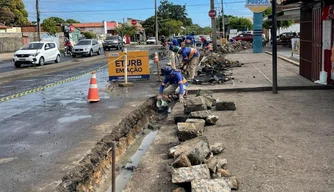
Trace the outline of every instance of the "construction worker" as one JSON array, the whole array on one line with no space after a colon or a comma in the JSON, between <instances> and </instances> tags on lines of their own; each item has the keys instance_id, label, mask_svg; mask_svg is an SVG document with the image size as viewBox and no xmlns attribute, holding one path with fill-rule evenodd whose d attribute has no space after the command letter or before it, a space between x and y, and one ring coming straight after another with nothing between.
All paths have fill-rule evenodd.
<instances>
[{"instance_id":1,"label":"construction worker","mask_svg":"<svg viewBox=\"0 0 334 192\"><path fill-rule=\"evenodd\" d=\"M184 96L188 87L188 84L186 79L182 76L181 72L174 69L169 66L166 66L164 69L164 74L165 78L159 89L159 94L157 98L159 100L163 99L164 100L168 100L168 96L175 94L179 96L179 100L182 104L184 101Z\"/></svg>"},{"instance_id":2,"label":"construction worker","mask_svg":"<svg viewBox=\"0 0 334 192\"><path fill-rule=\"evenodd\" d=\"M208 41L207 41L205 37L202 37L201 39L203 47L203 49L208 50L210 50L210 45Z\"/></svg>"},{"instance_id":3,"label":"construction worker","mask_svg":"<svg viewBox=\"0 0 334 192\"><path fill-rule=\"evenodd\" d=\"M185 41L186 47L194 47L195 41L194 36L194 32L190 33L186 38Z\"/></svg>"},{"instance_id":4,"label":"construction worker","mask_svg":"<svg viewBox=\"0 0 334 192\"><path fill-rule=\"evenodd\" d=\"M194 48L187 47L179 49L178 53L182 55L184 64L186 64L183 66L186 66L186 71L189 75L189 79L193 80L194 79L196 75L197 67L199 61L199 57L200 55L199 51Z\"/></svg>"}]
</instances>

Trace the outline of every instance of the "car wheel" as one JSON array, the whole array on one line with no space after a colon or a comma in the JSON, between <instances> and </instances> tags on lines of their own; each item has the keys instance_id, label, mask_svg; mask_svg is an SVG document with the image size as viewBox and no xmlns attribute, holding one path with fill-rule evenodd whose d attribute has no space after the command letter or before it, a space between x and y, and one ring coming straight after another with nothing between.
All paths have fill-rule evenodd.
<instances>
[{"instance_id":1,"label":"car wheel","mask_svg":"<svg viewBox=\"0 0 334 192\"><path fill-rule=\"evenodd\" d=\"M101 55L101 49L99 47L97 54L100 55Z\"/></svg>"},{"instance_id":2,"label":"car wheel","mask_svg":"<svg viewBox=\"0 0 334 192\"><path fill-rule=\"evenodd\" d=\"M94 51L90 50L89 55L91 58L93 56L93 52Z\"/></svg>"},{"instance_id":3,"label":"car wheel","mask_svg":"<svg viewBox=\"0 0 334 192\"><path fill-rule=\"evenodd\" d=\"M120 50L120 46L118 44L116 49L119 50Z\"/></svg>"},{"instance_id":4,"label":"car wheel","mask_svg":"<svg viewBox=\"0 0 334 192\"><path fill-rule=\"evenodd\" d=\"M18 63L14 63L14 64L16 68L20 68L21 66L22 65Z\"/></svg>"},{"instance_id":5,"label":"car wheel","mask_svg":"<svg viewBox=\"0 0 334 192\"><path fill-rule=\"evenodd\" d=\"M39 65L42 66L45 64L45 60L44 57L41 57L39 61Z\"/></svg>"},{"instance_id":6,"label":"car wheel","mask_svg":"<svg viewBox=\"0 0 334 192\"><path fill-rule=\"evenodd\" d=\"M55 62L55 63L59 63L60 61L60 55L57 55Z\"/></svg>"}]
</instances>

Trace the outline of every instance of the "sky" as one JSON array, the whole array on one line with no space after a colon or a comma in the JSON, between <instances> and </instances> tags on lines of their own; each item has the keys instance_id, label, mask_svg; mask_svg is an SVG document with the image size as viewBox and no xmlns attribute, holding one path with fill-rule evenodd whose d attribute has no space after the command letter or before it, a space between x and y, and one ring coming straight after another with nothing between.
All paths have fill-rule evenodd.
<instances>
[{"instance_id":1,"label":"sky","mask_svg":"<svg viewBox=\"0 0 334 192\"><path fill-rule=\"evenodd\" d=\"M122 22L123 18L134 18L140 20L144 20L154 15L154 0L40 0L40 4L41 20L53 16L60 17L66 19L74 19L83 22L92 22L111 21ZM186 4L188 16L193 19L193 23L198 24L203 27L210 26L211 22L207 12L210 10L210 0L169 0L170 2L181 5ZM243 17L251 17L253 13L245 7L245 0L224 0L224 11L226 15L231 15ZM30 21L36 21L35 0L21 0L23 1L28 12ZM221 9L221 0L215 0L215 7L219 7L219 12ZM157 0L158 6L159 6L161 0Z\"/></svg>"}]
</instances>

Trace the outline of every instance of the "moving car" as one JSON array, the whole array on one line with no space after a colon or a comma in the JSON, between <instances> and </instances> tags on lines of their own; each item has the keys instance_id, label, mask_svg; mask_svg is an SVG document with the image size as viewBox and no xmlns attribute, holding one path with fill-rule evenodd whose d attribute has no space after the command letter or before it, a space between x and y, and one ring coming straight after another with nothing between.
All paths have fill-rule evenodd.
<instances>
[{"instance_id":1,"label":"moving car","mask_svg":"<svg viewBox=\"0 0 334 192\"><path fill-rule=\"evenodd\" d=\"M30 42L23 47L19 50L14 53L13 61L15 66L15 67L19 68L23 64L37 64L41 66L48 62L53 61L56 63L60 63L60 53L58 49L57 44L53 42Z\"/></svg>"},{"instance_id":2,"label":"moving car","mask_svg":"<svg viewBox=\"0 0 334 192\"><path fill-rule=\"evenodd\" d=\"M155 37L149 37L146 42L147 45L152 44L156 44L156 40Z\"/></svg>"},{"instance_id":3,"label":"moving car","mask_svg":"<svg viewBox=\"0 0 334 192\"><path fill-rule=\"evenodd\" d=\"M241 34L240 34L232 38L233 40L238 41L244 41L253 42L253 35L250 33L243 33Z\"/></svg>"},{"instance_id":4,"label":"moving car","mask_svg":"<svg viewBox=\"0 0 334 192\"><path fill-rule=\"evenodd\" d=\"M80 56L84 55L93 56L94 53L97 53L99 56L101 53L101 49L99 44L97 40L93 39L82 39L84 40L80 40L72 49L72 57Z\"/></svg>"},{"instance_id":5,"label":"moving car","mask_svg":"<svg viewBox=\"0 0 334 192\"><path fill-rule=\"evenodd\" d=\"M103 48L106 52L107 48L109 50L112 48L116 48L116 50L118 50L123 49L124 45L123 42L123 38L120 36L114 35L116 36L110 36L106 37L106 38L103 43Z\"/></svg>"}]
</instances>

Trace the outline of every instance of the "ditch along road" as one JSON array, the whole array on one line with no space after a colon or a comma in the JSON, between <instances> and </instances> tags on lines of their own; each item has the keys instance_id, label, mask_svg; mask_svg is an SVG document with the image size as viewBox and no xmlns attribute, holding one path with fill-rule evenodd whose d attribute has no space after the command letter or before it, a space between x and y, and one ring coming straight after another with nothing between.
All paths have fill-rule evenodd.
<instances>
[{"instance_id":1,"label":"ditch along road","mask_svg":"<svg viewBox=\"0 0 334 192\"><path fill-rule=\"evenodd\" d=\"M0 98L11 97L7 100L0 102L0 179L1 192L20 191L53 191L61 182L62 177L75 167L104 136L111 133L113 126L117 125L125 116L137 108L150 97L156 94L158 85L154 76L149 80L139 81L131 88L120 88L115 84L109 84L108 79L108 69L102 67L106 65L106 60L96 60L84 65L79 65L74 68L26 78L18 79L0 84ZM91 76L89 72L97 69L97 79L101 101L93 104L87 103L87 94ZM45 86L42 90L37 88Z\"/></svg>"}]
</instances>

